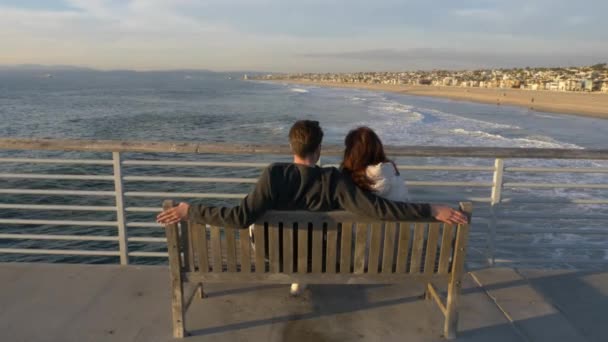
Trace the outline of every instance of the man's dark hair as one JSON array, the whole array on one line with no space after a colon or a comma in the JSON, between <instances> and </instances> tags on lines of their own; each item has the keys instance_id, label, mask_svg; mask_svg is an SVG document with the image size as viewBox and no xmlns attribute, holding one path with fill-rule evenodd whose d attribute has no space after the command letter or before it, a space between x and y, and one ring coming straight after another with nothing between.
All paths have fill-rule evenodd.
<instances>
[{"instance_id":1,"label":"man's dark hair","mask_svg":"<svg viewBox=\"0 0 608 342\"><path fill-rule=\"evenodd\" d=\"M323 132L318 121L304 120L299 120L292 126L289 132L289 139L293 153L301 158L305 158L310 155L316 152L321 144L323 137Z\"/></svg>"}]
</instances>

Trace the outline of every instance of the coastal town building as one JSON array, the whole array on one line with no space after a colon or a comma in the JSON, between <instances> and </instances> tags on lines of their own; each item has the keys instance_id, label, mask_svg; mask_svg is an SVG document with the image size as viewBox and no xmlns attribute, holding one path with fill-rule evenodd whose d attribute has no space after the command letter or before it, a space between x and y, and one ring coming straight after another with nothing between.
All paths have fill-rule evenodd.
<instances>
[{"instance_id":1,"label":"coastal town building","mask_svg":"<svg viewBox=\"0 0 608 342\"><path fill-rule=\"evenodd\" d=\"M257 77L257 79L278 80L298 80L314 82L349 83L355 83L389 85L425 85L441 87L468 87L540 90L570 92L601 92L608 93L608 65L604 63L591 66L560 68L528 68L464 70L454 71L442 70L420 71L384 72L323 73L271 74Z\"/></svg>"}]
</instances>

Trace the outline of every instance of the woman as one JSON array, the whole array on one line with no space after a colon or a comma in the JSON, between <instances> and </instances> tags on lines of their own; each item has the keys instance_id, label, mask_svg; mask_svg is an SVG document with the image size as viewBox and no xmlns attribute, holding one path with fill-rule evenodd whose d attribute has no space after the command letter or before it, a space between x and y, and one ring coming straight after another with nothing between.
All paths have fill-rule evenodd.
<instances>
[{"instance_id":1,"label":"woman","mask_svg":"<svg viewBox=\"0 0 608 342\"><path fill-rule=\"evenodd\" d=\"M410 200L407 188L403 179L398 169L393 161L389 160L386 156L382 142L374 131L368 127L363 126L350 131L345 139L345 145L344 158L341 167L342 171L353 180L354 183L361 188L372 192L381 197L395 201L409 202ZM367 261L369 257L369 246L371 242L371 234L368 234L367 239L365 256L366 262L366 268L370 267ZM383 241L381 241L380 250L383 250ZM356 232L353 226L353 237ZM353 251L354 249L354 239L353 241Z\"/></svg>"},{"instance_id":2,"label":"woman","mask_svg":"<svg viewBox=\"0 0 608 342\"><path fill-rule=\"evenodd\" d=\"M381 197L395 201L409 202L410 200L407 188L403 179L395 164L387 158L381 141L375 132L368 127L363 126L350 131L345 139L345 146L344 157L341 168L344 173L351 177L354 183L363 189L371 191Z\"/></svg>"},{"instance_id":3,"label":"woman","mask_svg":"<svg viewBox=\"0 0 608 342\"><path fill-rule=\"evenodd\" d=\"M382 142L373 130L364 126L350 131L345 139L345 148L344 157L341 168L344 173L351 177L355 184L362 188L373 192L377 195L394 201L409 202L409 196L405 183L398 170L395 164L386 157ZM291 287L290 293L295 296L299 295L306 288L305 284L293 283ZM366 249L366 257L368 253L371 237L369 234ZM353 241L353 252L354 250L354 239Z\"/></svg>"}]
</instances>

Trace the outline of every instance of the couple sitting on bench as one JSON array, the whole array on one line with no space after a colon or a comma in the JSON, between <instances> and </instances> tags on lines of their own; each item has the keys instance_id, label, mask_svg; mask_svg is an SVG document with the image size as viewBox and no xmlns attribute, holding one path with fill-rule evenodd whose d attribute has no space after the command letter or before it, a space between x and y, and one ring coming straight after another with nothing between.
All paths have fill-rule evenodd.
<instances>
[{"instance_id":1,"label":"couple sitting on bench","mask_svg":"<svg viewBox=\"0 0 608 342\"><path fill-rule=\"evenodd\" d=\"M183 202L171 209L164 211L157 216L157 222L164 224L172 224L185 220L197 223L236 228L247 228L268 210L306 210L315 212L339 210L346 210L359 216L372 218L384 221L403 221L415 219L433 219L450 224L467 224L467 217L461 212L444 205L410 203L404 182L395 164L386 157L381 141L371 128L361 127L353 130L346 136L344 157L340 170L332 167L320 167L316 165L320 157L323 132L317 121L302 120L296 122L291 128L289 134L289 142L294 155L294 163L276 163L267 167L260 176L254 190L241 201L240 205L231 208L200 205L193 205ZM296 284L292 284L292 294L298 294L302 288Z\"/></svg>"}]
</instances>

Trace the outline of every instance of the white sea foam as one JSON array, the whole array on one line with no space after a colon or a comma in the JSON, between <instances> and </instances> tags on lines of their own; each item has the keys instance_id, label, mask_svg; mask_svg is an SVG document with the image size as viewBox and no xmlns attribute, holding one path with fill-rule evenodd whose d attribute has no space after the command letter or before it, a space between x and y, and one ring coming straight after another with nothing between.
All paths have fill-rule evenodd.
<instances>
[{"instance_id":1,"label":"white sea foam","mask_svg":"<svg viewBox=\"0 0 608 342\"><path fill-rule=\"evenodd\" d=\"M301 93L309 93L309 90L300 88L292 88L290 89L292 92Z\"/></svg>"},{"instance_id":2,"label":"white sea foam","mask_svg":"<svg viewBox=\"0 0 608 342\"><path fill-rule=\"evenodd\" d=\"M523 138L509 138L499 134L495 134L479 130L471 131L461 128L451 129L450 132L458 135L462 135L482 139L487 139L495 141L497 140L502 142L506 142L509 147L522 147L545 148L561 148L582 149L582 147L574 144L565 143L557 141L549 137L543 136L530 136Z\"/></svg>"}]
</instances>

